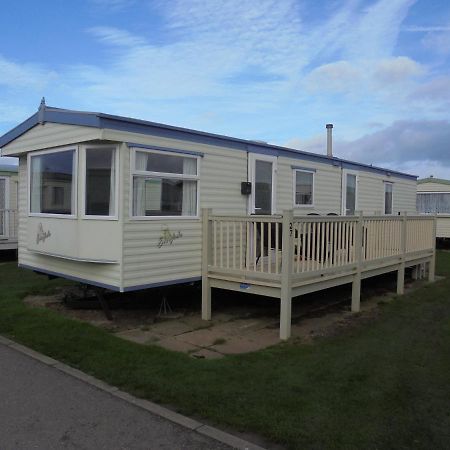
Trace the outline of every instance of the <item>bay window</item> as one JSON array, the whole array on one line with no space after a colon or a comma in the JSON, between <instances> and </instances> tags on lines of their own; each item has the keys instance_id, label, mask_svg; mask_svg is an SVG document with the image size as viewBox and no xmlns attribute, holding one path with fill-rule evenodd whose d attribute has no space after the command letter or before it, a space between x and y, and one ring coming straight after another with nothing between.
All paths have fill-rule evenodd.
<instances>
[{"instance_id":1,"label":"bay window","mask_svg":"<svg viewBox=\"0 0 450 450\"><path fill-rule=\"evenodd\" d=\"M197 216L198 166L198 160L196 156L172 154L150 150L134 150L133 187L133 206L132 214L136 217L175 216Z\"/></svg>"},{"instance_id":2,"label":"bay window","mask_svg":"<svg viewBox=\"0 0 450 450\"><path fill-rule=\"evenodd\" d=\"M75 205L76 185L75 181L76 153L76 149L68 149L48 152L30 156L29 162L30 166L30 213L38 214L75 215Z\"/></svg>"}]
</instances>

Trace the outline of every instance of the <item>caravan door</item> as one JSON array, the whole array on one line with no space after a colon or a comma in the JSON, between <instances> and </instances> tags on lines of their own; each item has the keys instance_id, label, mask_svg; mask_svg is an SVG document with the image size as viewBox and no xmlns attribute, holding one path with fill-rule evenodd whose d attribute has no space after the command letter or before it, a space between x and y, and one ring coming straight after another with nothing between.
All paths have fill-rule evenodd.
<instances>
[{"instance_id":1,"label":"caravan door","mask_svg":"<svg viewBox=\"0 0 450 450\"><path fill-rule=\"evenodd\" d=\"M270 215L275 214L276 208L276 174L277 158L273 156L249 153L248 166L248 178L252 186L251 194L249 200L249 214L266 215Z\"/></svg>"}]
</instances>

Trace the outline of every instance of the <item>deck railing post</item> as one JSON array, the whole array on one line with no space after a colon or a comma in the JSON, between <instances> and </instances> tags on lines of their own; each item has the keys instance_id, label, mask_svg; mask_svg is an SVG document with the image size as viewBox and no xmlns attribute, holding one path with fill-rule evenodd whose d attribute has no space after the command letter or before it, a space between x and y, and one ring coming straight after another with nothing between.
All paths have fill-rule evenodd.
<instances>
[{"instance_id":1,"label":"deck railing post","mask_svg":"<svg viewBox=\"0 0 450 450\"><path fill-rule=\"evenodd\" d=\"M355 237L355 248L356 268L356 272L353 279L352 284L352 293L351 312L359 312L360 310L361 279L362 264L363 246L363 215L360 211L358 218Z\"/></svg>"},{"instance_id":2,"label":"deck railing post","mask_svg":"<svg viewBox=\"0 0 450 450\"><path fill-rule=\"evenodd\" d=\"M401 252L400 261L397 273L397 294L401 296L404 292L405 265L406 260L407 244L407 214L405 211L402 215L401 238Z\"/></svg>"},{"instance_id":3,"label":"deck railing post","mask_svg":"<svg viewBox=\"0 0 450 450\"><path fill-rule=\"evenodd\" d=\"M294 240L293 219L293 210L287 210L283 212L282 225L282 256L281 279L280 308L280 339L287 340L291 334L291 321L292 299L292 281L293 259L293 244Z\"/></svg>"},{"instance_id":4,"label":"deck railing post","mask_svg":"<svg viewBox=\"0 0 450 450\"><path fill-rule=\"evenodd\" d=\"M437 221L437 217L435 214L433 221L432 242L432 251L433 251L431 259L429 263L428 280L429 281L431 282L435 281L435 271L436 249L436 235Z\"/></svg>"},{"instance_id":5,"label":"deck railing post","mask_svg":"<svg viewBox=\"0 0 450 450\"><path fill-rule=\"evenodd\" d=\"M202 211L202 320L211 320L211 287L208 272L208 266L210 262L211 246L211 228L210 221L211 209L204 208Z\"/></svg>"}]
</instances>

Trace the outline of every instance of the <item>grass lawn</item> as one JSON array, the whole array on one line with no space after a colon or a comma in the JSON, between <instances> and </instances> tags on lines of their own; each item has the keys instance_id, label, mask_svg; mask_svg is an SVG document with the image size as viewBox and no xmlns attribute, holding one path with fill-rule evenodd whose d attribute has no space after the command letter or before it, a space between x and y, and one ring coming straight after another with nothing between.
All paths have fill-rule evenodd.
<instances>
[{"instance_id":1,"label":"grass lawn","mask_svg":"<svg viewBox=\"0 0 450 450\"><path fill-rule=\"evenodd\" d=\"M450 449L450 252L439 252L437 272L448 277L383 305L380 318L348 330L339 336L319 339L311 345L284 344L259 352L216 360L199 360L151 346L147 347L125 341L93 326L63 317L50 310L27 307L21 300L26 294L47 292L64 281L49 281L44 277L17 269L14 263L0 265L0 333L28 346L67 363L136 395L173 406L180 412L206 418L217 424L258 433L289 448L318 449Z\"/></svg>"}]
</instances>

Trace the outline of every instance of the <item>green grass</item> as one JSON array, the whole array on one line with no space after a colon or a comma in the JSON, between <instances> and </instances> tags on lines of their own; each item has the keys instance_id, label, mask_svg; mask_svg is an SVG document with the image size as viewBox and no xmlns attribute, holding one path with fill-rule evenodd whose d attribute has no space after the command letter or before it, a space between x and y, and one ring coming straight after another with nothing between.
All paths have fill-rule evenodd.
<instances>
[{"instance_id":1,"label":"green grass","mask_svg":"<svg viewBox=\"0 0 450 450\"><path fill-rule=\"evenodd\" d=\"M28 292L48 292L61 281L49 281L30 272L18 270L13 263L0 266L0 333L139 396L172 406L183 413L205 418L217 424L258 433L289 448L320 449L450 449L450 277L450 253L438 253L438 273L448 277L381 306L381 315L375 321L351 328L339 336L320 339L309 345L283 344L264 351L216 360L199 360L151 346L145 347L122 340L96 327L63 317L53 311L25 306L21 300Z\"/></svg>"}]
</instances>

